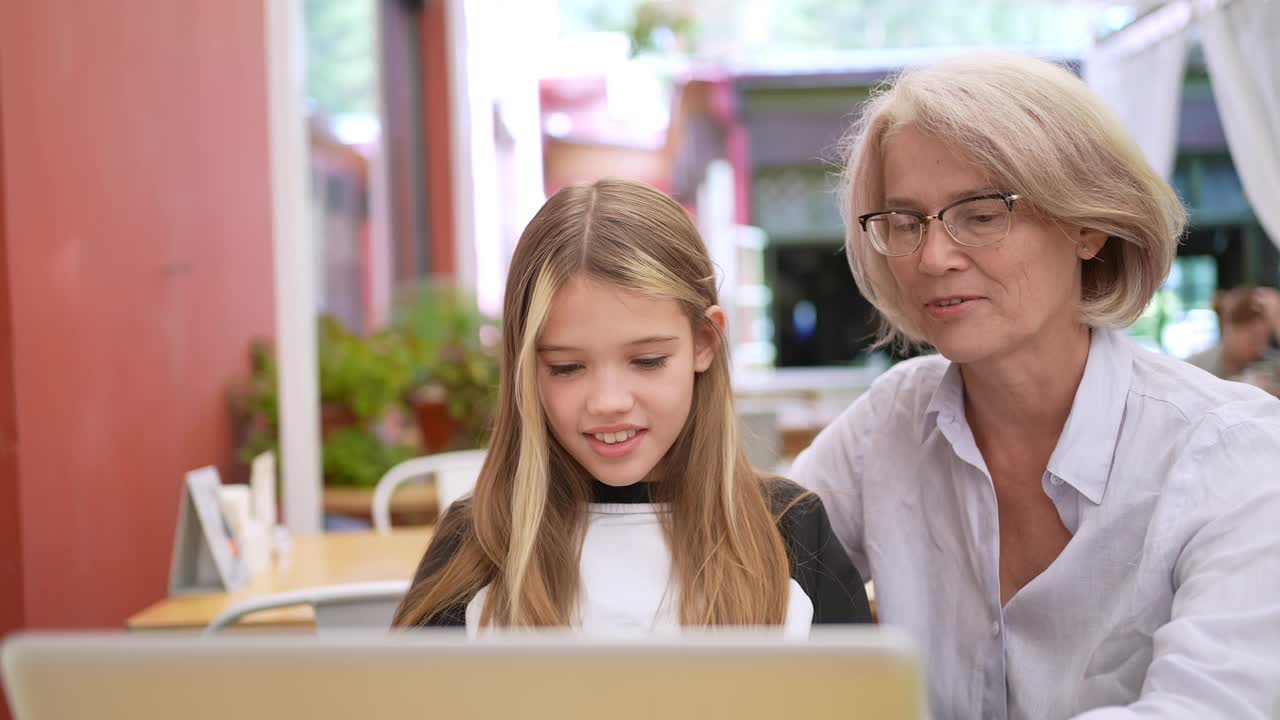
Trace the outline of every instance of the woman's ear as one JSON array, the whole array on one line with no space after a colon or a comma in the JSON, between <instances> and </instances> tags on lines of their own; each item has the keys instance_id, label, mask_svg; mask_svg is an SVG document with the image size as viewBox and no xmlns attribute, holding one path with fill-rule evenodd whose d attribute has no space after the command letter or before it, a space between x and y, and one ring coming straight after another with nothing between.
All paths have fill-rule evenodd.
<instances>
[{"instance_id":1,"label":"woman's ear","mask_svg":"<svg viewBox=\"0 0 1280 720\"><path fill-rule=\"evenodd\" d=\"M1076 242L1078 256L1083 260L1089 260L1095 258L1108 240L1108 235L1103 231L1091 228L1081 227L1078 231Z\"/></svg>"},{"instance_id":2,"label":"woman's ear","mask_svg":"<svg viewBox=\"0 0 1280 720\"><path fill-rule=\"evenodd\" d=\"M726 327L726 316L721 306L712 304L703 314L709 323L700 323L695 326L694 337L695 354L694 361L694 368L696 372L703 372L709 368L717 352L719 352Z\"/></svg>"}]
</instances>

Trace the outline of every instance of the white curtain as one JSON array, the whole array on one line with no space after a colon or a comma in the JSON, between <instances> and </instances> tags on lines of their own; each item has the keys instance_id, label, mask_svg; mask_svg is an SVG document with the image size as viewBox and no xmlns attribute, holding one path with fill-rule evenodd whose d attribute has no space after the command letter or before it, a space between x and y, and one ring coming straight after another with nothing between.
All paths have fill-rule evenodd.
<instances>
[{"instance_id":1,"label":"white curtain","mask_svg":"<svg viewBox=\"0 0 1280 720\"><path fill-rule=\"evenodd\" d=\"M1280 0L1201 0L1197 8L1197 24L1215 97L1229 148L1246 196L1266 233L1280 248Z\"/></svg>"},{"instance_id":2,"label":"white curtain","mask_svg":"<svg viewBox=\"0 0 1280 720\"><path fill-rule=\"evenodd\" d=\"M1176 156L1178 124L1189 37L1188 27L1192 11L1188 1L1178 1L1167 4L1097 44L1085 58L1084 79L1128 130L1153 168L1167 179L1171 178Z\"/></svg>"}]
</instances>

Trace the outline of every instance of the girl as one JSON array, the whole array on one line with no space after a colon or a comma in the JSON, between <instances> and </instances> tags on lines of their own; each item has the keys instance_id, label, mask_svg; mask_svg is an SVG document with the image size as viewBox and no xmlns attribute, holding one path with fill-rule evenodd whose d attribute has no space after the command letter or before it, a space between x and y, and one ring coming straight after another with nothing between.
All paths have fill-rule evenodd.
<instances>
[{"instance_id":1,"label":"girl","mask_svg":"<svg viewBox=\"0 0 1280 720\"><path fill-rule=\"evenodd\" d=\"M497 416L491 446L472 497L455 503L445 515L395 618L396 626L466 626L470 634L487 627L570 626L586 630L663 632L686 626L783 625L789 633L806 633L810 623L866 622L871 618L861 578L831 531L822 503L787 480L763 480L747 463L739 441L713 268L704 244L683 209L659 191L631 182L608 180L562 189L546 202L524 231L513 257L504 301L502 374Z\"/></svg>"}]
</instances>

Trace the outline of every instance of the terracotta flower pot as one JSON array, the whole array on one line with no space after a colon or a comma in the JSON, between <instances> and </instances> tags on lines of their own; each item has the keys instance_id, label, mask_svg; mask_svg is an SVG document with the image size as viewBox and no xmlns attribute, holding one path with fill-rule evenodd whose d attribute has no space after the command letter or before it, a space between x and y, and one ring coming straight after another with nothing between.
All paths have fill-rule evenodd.
<instances>
[{"instance_id":1,"label":"terracotta flower pot","mask_svg":"<svg viewBox=\"0 0 1280 720\"><path fill-rule=\"evenodd\" d=\"M447 404L442 398L418 395L413 398L413 410L419 426L425 450L429 453L446 451L451 447L458 433L458 424L449 414Z\"/></svg>"},{"instance_id":2,"label":"terracotta flower pot","mask_svg":"<svg viewBox=\"0 0 1280 720\"><path fill-rule=\"evenodd\" d=\"M337 431L352 427L356 424L356 418L354 412L347 406L331 403L321 403L321 437L326 438Z\"/></svg>"}]
</instances>

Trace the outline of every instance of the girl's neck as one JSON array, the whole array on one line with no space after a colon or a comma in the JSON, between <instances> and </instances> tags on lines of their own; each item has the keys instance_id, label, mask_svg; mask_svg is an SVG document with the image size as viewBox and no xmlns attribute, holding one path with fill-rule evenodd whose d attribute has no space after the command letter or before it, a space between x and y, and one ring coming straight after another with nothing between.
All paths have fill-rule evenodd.
<instances>
[{"instance_id":1,"label":"girl's neck","mask_svg":"<svg viewBox=\"0 0 1280 720\"><path fill-rule=\"evenodd\" d=\"M652 483L647 481L638 482L625 486L613 486L591 479L591 497L593 503L604 504L643 504L652 502Z\"/></svg>"}]
</instances>

